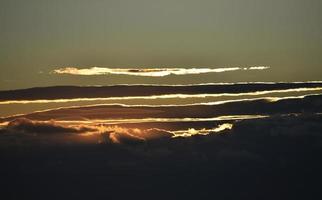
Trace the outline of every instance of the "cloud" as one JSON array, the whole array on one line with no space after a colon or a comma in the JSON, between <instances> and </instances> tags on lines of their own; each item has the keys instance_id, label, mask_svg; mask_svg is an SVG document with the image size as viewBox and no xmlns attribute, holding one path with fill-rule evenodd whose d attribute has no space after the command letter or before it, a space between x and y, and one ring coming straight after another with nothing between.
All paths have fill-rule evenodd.
<instances>
[{"instance_id":1,"label":"cloud","mask_svg":"<svg viewBox=\"0 0 322 200\"><path fill-rule=\"evenodd\" d=\"M68 67L56 69L52 73L59 74L82 75L107 75L111 74L116 75L122 75L141 76L158 77L162 77L170 75L190 75L194 74L215 73L219 73L231 71L244 70L264 70L270 68L267 66L258 66L254 67L243 67L245 68L237 67L211 68L148 68L144 69L136 68L111 68L97 67L85 68L81 69L74 67Z\"/></svg>"},{"instance_id":2,"label":"cloud","mask_svg":"<svg viewBox=\"0 0 322 200\"><path fill-rule=\"evenodd\" d=\"M171 132L161 129L153 128L149 129L129 128L118 126L101 126L99 131L102 138L101 142L110 142L120 144L136 144L141 143L147 141L165 139L169 139L174 136Z\"/></svg>"},{"instance_id":3,"label":"cloud","mask_svg":"<svg viewBox=\"0 0 322 200\"><path fill-rule=\"evenodd\" d=\"M35 103L39 104L48 103L56 103L79 102L102 101L108 101L131 100L145 100L168 99L175 99L173 98L181 99L194 98L229 97L233 97L237 98L241 96L256 96L272 94L287 93L296 92L294 93L307 92L315 92L317 93L322 91L322 87L317 87L315 88L298 88L278 90L256 91L257 92L234 93L217 93L213 94L209 93L199 94L167 94L161 95L139 96L133 96L115 97L83 98L58 99L38 100L18 100L0 101L0 105L17 104L26 104Z\"/></svg>"},{"instance_id":4,"label":"cloud","mask_svg":"<svg viewBox=\"0 0 322 200\"><path fill-rule=\"evenodd\" d=\"M139 144L150 141L159 141L166 140L178 137L191 137L197 135L207 135L210 133L217 133L227 129L230 130L233 125L228 123L222 124L215 128L211 129L201 128L203 129L198 129L190 128L185 130L181 130L173 131L157 128L149 128L145 129L135 128L130 128L114 125L107 125L97 124L84 126L83 124L80 124L72 126L68 126L58 125L56 121L45 122L35 121L24 118L17 118L17 119L10 121L7 126L1 129L0 133L18 134L35 135L43 136L54 135L75 134L80 136L96 138L98 143L109 143L130 145Z\"/></svg>"},{"instance_id":5,"label":"cloud","mask_svg":"<svg viewBox=\"0 0 322 200\"><path fill-rule=\"evenodd\" d=\"M206 128L195 130L197 129L191 128L190 128L187 130L172 131L171 133L174 134L174 137L189 137L197 135L207 135L213 133L217 133L225 130L229 130L233 128L233 124L229 123L223 123L225 124L218 125L218 127L211 129L204 129Z\"/></svg>"},{"instance_id":6,"label":"cloud","mask_svg":"<svg viewBox=\"0 0 322 200\"><path fill-rule=\"evenodd\" d=\"M101 136L99 143L110 143L108 142L119 144L138 144L150 141L161 140L169 139L179 137L190 137L198 135L206 135L232 129L233 125L229 123L225 123L217 126L216 128L208 129L205 128L199 129L190 128L185 130L179 130L173 131L157 128L142 129L138 128L128 128L116 125L110 126L108 125L104 126L104 125L97 128L99 131L95 133Z\"/></svg>"},{"instance_id":7,"label":"cloud","mask_svg":"<svg viewBox=\"0 0 322 200\"><path fill-rule=\"evenodd\" d=\"M140 122L135 119L144 119L149 123L150 118L163 119L171 118L181 122L186 120L177 120L180 118L188 118L186 121L203 121L197 118L207 118L211 120L211 118L218 117L228 116L228 118L222 118L229 120L229 116L241 118L253 118L264 117L268 115L295 113L313 113L322 112L322 95L308 95L308 96L277 98L242 99L244 100L217 102L202 104L180 105L158 106L150 106L138 105L134 106L118 105L96 105L76 107L61 108L57 109L41 111L20 116L30 119L47 121L52 119L59 120L78 121L79 119L96 120L111 120L112 123L114 119L124 119L128 119L128 121L119 121L123 123ZM0 122L10 121L16 118L16 116L12 116L12 117L0 118Z\"/></svg>"},{"instance_id":8,"label":"cloud","mask_svg":"<svg viewBox=\"0 0 322 200\"><path fill-rule=\"evenodd\" d=\"M295 83L240 83L222 84L218 83L195 85L122 85L100 86L64 86L42 87L4 91L0 91L0 104L21 103L38 103L63 102L104 100L141 99L176 98L202 98L209 97L232 96L232 97L246 95L262 95L271 93L300 92L310 91L313 92L319 92L322 88L322 82L307 82L299 83L293 82Z\"/></svg>"},{"instance_id":9,"label":"cloud","mask_svg":"<svg viewBox=\"0 0 322 200\"><path fill-rule=\"evenodd\" d=\"M254 67L249 67L248 70L263 70L268 69L271 67L263 66L256 66Z\"/></svg>"},{"instance_id":10,"label":"cloud","mask_svg":"<svg viewBox=\"0 0 322 200\"><path fill-rule=\"evenodd\" d=\"M164 137L169 139L161 140L157 139L152 142L140 138L143 134L165 135L169 132L162 129L147 129L143 132L135 129L114 126L101 128L110 131L104 134L105 138L110 141L109 136L117 138L118 146L108 143L75 145L71 146L70 142L59 145L50 145L54 140L41 144L33 139L21 141L21 137L6 139L6 135L0 135L0 143L2 163L1 167L6 185L10 186L12 192L16 191L15 184L22 185L37 196L39 192L35 186L42 188L47 179L54 180L58 178L67 181L55 181L54 187L59 186L80 188L73 180L85 180L81 187L85 192L89 190L88 197L94 196L92 191L97 192L97 187L103 185L104 196L108 190L108 196L115 194L115 199L125 192L130 195L138 193L142 194L142 188L147 189L149 198L159 191L166 183L165 196L176 194L175 198L192 198L207 197L212 194L218 195L218 199L232 199L249 198L245 191L255 191L256 199L260 197L279 198L281 190L286 198L299 193L293 189L300 187L304 198L312 191L312 187L318 194L321 174L322 132L322 120L321 115L282 115L269 118L252 120L245 120L234 122L231 130L227 130L227 134L209 134L204 136L180 137L171 138L171 135ZM22 178L29 181L19 182ZM83 137L79 134L73 134L77 137ZM12 145L3 145L10 141ZM15 173L19 174L17 176L11 175ZM135 138L132 134L136 134ZM27 144L26 148L22 148Z\"/></svg>"},{"instance_id":11,"label":"cloud","mask_svg":"<svg viewBox=\"0 0 322 200\"><path fill-rule=\"evenodd\" d=\"M4 127L3 132L8 131L14 133L43 134L41 135L52 134L58 134L73 133L75 134L84 133L89 131L93 131L94 129L87 127L72 127L62 126L57 124L53 121L49 122L45 122L33 121L26 118L18 118L9 122L5 128Z\"/></svg>"}]
</instances>

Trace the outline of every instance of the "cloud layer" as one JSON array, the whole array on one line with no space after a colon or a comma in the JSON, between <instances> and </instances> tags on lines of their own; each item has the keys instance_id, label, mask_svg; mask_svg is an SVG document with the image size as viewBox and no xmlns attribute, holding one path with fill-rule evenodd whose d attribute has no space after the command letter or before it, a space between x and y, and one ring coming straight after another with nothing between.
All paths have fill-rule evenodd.
<instances>
[{"instance_id":1,"label":"cloud layer","mask_svg":"<svg viewBox=\"0 0 322 200\"><path fill-rule=\"evenodd\" d=\"M132 99L137 98L142 98L144 95L147 98L156 98L162 95L171 95L169 96L163 96L168 98L180 95L194 95L203 97L207 96L221 96L226 95L235 96L248 94L252 94L256 95L261 94L266 94L272 92L285 92L310 91L321 90L322 86L322 82L296 82L292 83L242 83L220 84L183 85L123 85L101 86L88 86L84 87L74 86L65 86L43 87L16 90L0 91L0 101L4 102L7 101L32 100L51 100L82 99L99 98L122 97L126 98L133 97Z\"/></svg>"},{"instance_id":2,"label":"cloud layer","mask_svg":"<svg viewBox=\"0 0 322 200\"><path fill-rule=\"evenodd\" d=\"M270 98L250 99L238 100L201 104L183 105L153 106L137 106L115 105L97 105L76 107L62 108L31 113L21 116L34 120L45 120L47 121L52 119L59 120L72 120L87 119L91 120L126 119L165 118L210 118L231 115L269 115L295 113L313 113L322 112L322 95L311 95L307 96L278 98ZM0 122L16 119L16 115L12 117L0 118Z\"/></svg>"},{"instance_id":3,"label":"cloud layer","mask_svg":"<svg viewBox=\"0 0 322 200\"><path fill-rule=\"evenodd\" d=\"M80 144L78 140L71 140L65 137L62 142L51 145L66 134L58 134L54 137L45 136L37 140L38 136L5 134L0 134L1 163L0 168L4 191L14 195L14 199L24 199L27 195L34 194L33 199L37 198L40 194L45 197L53 187L58 194L74 199L75 195L69 194L71 190L76 191L77 199L86 199L94 197L130 199L134 194L138 196L146 195L149 199L156 194L163 199L171 197L178 199L196 199L210 196L214 199L287 199L298 199L299 194L303 194L300 199L307 197L314 199L314 194L320 194L322 141L322 120L321 115L300 114L302 115L285 115L262 119L237 121L233 123L233 128L221 134L195 135L191 137L172 137L168 132L161 129L146 130L144 134L164 136L164 139L152 139L148 141L142 139L138 130L115 126L106 128L107 132L101 135L83 136L79 134L67 134L73 137L81 137L88 141L91 137L98 136L103 142L99 143L89 142ZM204 129L191 129L188 133L193 133Z\"/></svg>"},{"instance_id":4,"label":"cloud layer","mask_svg":"<svg viewBox=\"0 0 322 200\"><path fill-rule=\"evenodd\" d=\"M170 75L190 75L195 74L214 73L218 73L231 71L244 70L264 70L270 68L267 66L255 66L253 67L235 67L213 68L148 68L144 69L138 68L108 68L100 67L82 68L82 69L74 67L70 67L60 68L53 71L53 73L58 74L83 75L120 75L141 76L158 77L162 77Z\"/></svg>"},{"instance_id":5,"label":"cloud layer","mask_svg":"<svg viewBox=\"0 0 322 200\"><path fill-rule=\"evenodd\" d=\"M56 124L54 121L47 122L35 121L30 120L26 118L18 118L9 122L6 127L1 131L4 132L19 133L34 134L38 134L45 135L56 134L77 133L85 133L91 131L95 130L94 129L87 127L69 127Z\"/></svg>"}]
</instances>

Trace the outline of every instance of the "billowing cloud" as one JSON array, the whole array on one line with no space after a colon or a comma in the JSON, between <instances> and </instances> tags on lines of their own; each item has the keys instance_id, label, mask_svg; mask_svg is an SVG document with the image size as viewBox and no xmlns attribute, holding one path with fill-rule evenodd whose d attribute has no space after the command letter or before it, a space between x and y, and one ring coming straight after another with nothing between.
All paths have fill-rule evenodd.
<instances>
[{"instance_id":1,"label":"billowing cloud","mask_svg":"<svg viewBox=\"0 0 322 200\"><path fill-rule=\"evenodd\" d=\"M166 139L174 138L179 137L191 137L197 135L207 135L213 133L218 133L222 131L232 129L233 125L229 123L225 123L217 126L217 127L210 129L203 128L199 129L190 128L185 130L178 130L172 131L163 129L155 128L146 129L132 128L128 128L120 126L101 126L99 129L99 134L102 136L100 142L110 142L118 144L138 144L146 141Z\"/></svg>"},{"instance_id":2,"label":"billowing cloud","mask_svg":"<svg viewBox=\"0 0 322 200\"><path fill-rule=\"evenodd\" d=\"M189 137L197 135L207 135L211 133L215 133L220 132L227 129L231 129L233 125L228 123L221 124L217 127L210 129L203 128L199 129L190 128L185 130L180 130L172 131L163 129L155 128L139 129L141 128L130 128L114 125L106 125L98 124L85 126L82 124L72 126L62 125L59 124L54 121L46 122L35 121L24 118L18 118L8 123L5 128L1 129L1 133L11 133L31 135L48 136L48 135L75 134L79 135L80 137L93 136L97 138L99 144L100 143L130 144L139 144L148 141L169 139L179 137Z\"/></svg>"},{"instance_id":3,"label":"billowing cloud","mask_svg":"<svg viewBox=\"0 0 322 200\"><path fill-rule=\"evenodd\" d=\"M29 190L34 192L37 197L43 186L46 179L54 180L64 178L68 175L66 181L56 181L53 187L62 185L66 188L74 186L75 180L86 180L81 188L86 191L90 189L89 197L93 196L93 191L97 193L97 186L103 185L102 189L109 197L117 192L116 199L125 191L131 195L135 192L142 193L140 188L148 188L149 197L160 191L166 184L165 197L176 194L175 198L182 199L182 193L177 194L178 188L186 194L185 198L189 200L190 190L197 193L196 198L208 191L213 191L215 185L216 191L210 194L216 194L220 197L231 197L238 199L245 196L245 191L256 188L256 198L269 195L269 198L276 198L280 194L273 193L277 188L288 194L297 195L294 189L300 185L304 198L312 191L312 187L319 189L318 181L321 176L322 131L322 120L321 115L285 115L253 120L245 120L234 122L231 130L227 130L227 134L210 134L200 137L196 135L192 137L171 137L171 133L162 129L141 130L114 126L110 127L102 127L102 131L106 128L106 133L93 135L93 143L86 143L71 146L71 144L79 144L79 140L73 140L55 145L50 145L58 139L64 138L59 141L66 141L68 137L63 138L62 133L52 140L39 139L27 136L28 141L19 136L8 137L4 134L0 134L1 166L5 183L11 188L17 184L22 185ZM143 132L147 134L153 133L157 136L165 136L166 140L154 140L150 142L141 138ZM82 138L87 141L91 137L84 137L80 134L70 134L74 138ZM192 133L204 130L191 126L196 129L184 130ZM97 138L106 139L105 143L97 144ZM22 178L29 181L19 182ZM17 173L17 177L13 176L12 173ZM95 183L95 189L90 188ZM172 188L171 193L166 191ZM16 186L11 191L16 191ZM246 197L250 197L247 192ZM272 191L272 182L274 186Z\"/></svg>"},{"instance_id":4,"label":"billowing cloud","mask_svg":"<svg viewBox=\"0 0 322 200\"><path fill-rule=\"evenodd\" d=\"M256 66L254 67L234 67L212 68L148 68L144 69L136 68L110 68L100 67L82 68L82 69L74 67L70 67L60 68L53 71L53 73L59 74L82 75L107 75L111 74L118 75L146 76L153 77L162 77L170 75L188 75L195 74L214 73L218 73L231 71L244 70L264 70L270 68L267 66Z\"/></svg>"},{"instance_id":5,"label":"billowing cloud","mask_svg":"<svg viewBox=\"0 0 322 200\"><path fill-rule=\"evenodd\" d=\"M13 120L7 124L7 126L2 130L5 131L16 133L38 134L43 134L41 135L48 134L53 134L72 133L84 133L89 131L93 131L94 129L87 127L74 127L62 126L55 123L54 121L46 122L33 121L25 118L18 118L14 120Z\"/></svg>"},{"instance_id":6,"label":"billowing cloud","mask_svg":"<svg viewBox=\"0 0 322 200\"><path fill-rule=\"evenodd\" d=\"M141 143L147 141L153 140L168 139L172 138L174 135L171 131L155 128L148 129L130 128L123 127L119 126L101 126L98 133L102 136L100 141L103 142L110 142L120 144L134 144Z\"/></svg>"}]
</instances>

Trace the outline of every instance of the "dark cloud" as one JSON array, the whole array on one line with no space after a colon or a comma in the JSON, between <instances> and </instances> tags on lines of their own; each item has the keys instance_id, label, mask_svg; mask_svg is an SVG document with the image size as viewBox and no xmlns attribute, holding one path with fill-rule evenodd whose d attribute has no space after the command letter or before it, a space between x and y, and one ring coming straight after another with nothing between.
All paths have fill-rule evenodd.
<instances>
[{"instance_id":1,"label":"dark cloud","mask_svg":"<svg viewBox=\"0 0 322 200\"><path fill-rule=\"evenodd\" d=\"M86 127L81 127L77 128L71 127L67 127L59 125L52 121L53 122L40 122L34 121L24 118L18 118L14 120L9 122L8 125L1 131L5 132L5 131L17 133L32 133L44 135L48 134L52 134L73 133L84 133L89 131L93 131L93 129Z\"/></svg>"},{"instance_id":2,"label":"dark cloud","mask_svg":"<svg viewBox=\"0 0 322 200\"><path fill-rule=\"evenodd\" d=\"M66 119L71 120L78 120L79 118L94 119L100 119L105 120L109 119L133 119L156 118L210 118L223 116L240 115L274 115L294 113L315 113L322 112L322 95L313 95L309 96L294 98L285 98L275 99L267 98L251 100L243 100L224 103L216 105L217 104L203 104L179 106L174 105L170 106L133 106L111 105L101 105L78 107L64 108L34 113L23 115L23 117L34 120L46 120L57 119L62 120ZM14 120L17 117L10 117L8 118L2 118L2 121Z\"/></svg>"},{"instance_id":3,"label":"dark cloud","mask_svg":"<svg viewBox=\"0 0 322 200\"><path fill-rule=\"evenodd\" d=\"M322 82L304 82L302 83L247 83L225 84L182 85L125 85L103 86L90 86L86 87L70 86L43 87L4 91L0 91L0 101L19 100L46 100L61 99L84 98L97 98L118 97L143 96L177 94L217 94L232 93L230 94L247 93L261 91L281 90L301 88L317 88L322 87Z\"/></svg>"},{"instance_id":4,"label":"dark cloud","mask_svg":"<svg viewBox=\"0 0 322 200\"><path fill-rule=\"evenodd\" d=\"M7 186L11 185L6 191L17 191L15 185L23 185L26 189L25 196L31 195L47 194L46 186L55 187L58 194L62 194L63 188L73 189L82 194L79 199L96 195L103 197L128 198L135 194L142 195L142 191L150 197L163 190L159 197L164 198L168 196L187 199L195 199L199 197L216 197L222 199L234 199L254 197L264 199L284 199L309 196L316 197L322 175L321 169L322 165L321 155L322 151L322 119L320 114L306 114L297 114L277 115L267 118L235 121L231 130L224 130L223 134L196 135L191 137L183 137L171 138L170 132L162 129L148 129L144 131L123 127L101 127L105 132L97 138L105 137L107 142L98 144L94 142L80 145L75 139L73 147L63 143L54 146L35 142L28 146L16 142L21 139L7 140L13 144L9 146L4 145L6 135L0 135L0 147L2 159L1 172L5 171L13 175L1 176ZM25 120L17 120L8 127L30 126L39 125L47 130L48 124L38 123ZM118 144L109 142L111 134L118 140ZM71 134L77 137L82 137L78 134ZM67 192L65 196L74 196ZM146 139L147 135L152 137Z\"/></svg>"},{"instance_id":5,"label":"dark cloud","mask_svg":"<svg viewBox=\"0 0 322 200\"><path fill-rule=\"evenodd\" d=\"M118 144L138 144L143 143L147 141L156 140L170 139L173 135L171 132L164 130L155 128L149 129L128 128L124 127L116 126L103 126L105 127L101 127L102 132L101 135L104 139L105 137L105 142L107 141Z\"/></svg>"}]
</instances>

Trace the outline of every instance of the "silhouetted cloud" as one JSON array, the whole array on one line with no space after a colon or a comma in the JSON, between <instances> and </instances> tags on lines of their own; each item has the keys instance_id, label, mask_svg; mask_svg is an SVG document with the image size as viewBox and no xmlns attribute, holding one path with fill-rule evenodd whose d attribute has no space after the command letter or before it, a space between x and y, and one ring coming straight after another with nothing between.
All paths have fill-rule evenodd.
<instances>
[{"instance_id":1,"label":"silhouetted cloud","mask_svg":"<svg viewBox=\"0 0 322 200\"><path fill-rule=\"evenodd\" d=\"M100 132L101 136L102 136L106 135L109 139L110 142L120 144L134 144L141 143L145 141L156 140L165 139L169 139L173 137L175 135L171 132L166 130L155 128L147 129L131 128L127 128L119 126L104 126L100 128Z\"/></svg>"},{"instance_id":2,"label":"silhouetted cloud","mask_svg":"<svg viewBox=\"0 0 322 200\"><path fill-rule=\"evenodd\" d=\"M300 83L246 83L224 84L212 84L190 85L125 85L103 86L89 86L85 87L71 86L67 86L45 87L24 89L5 91L0 91L0 104L13 103L27 103L33 100L37 101L40 103L74 101L88 101L109 99L135 99L144 98L148 99L165 98L177 98L198 97L202 98L207 97L232 96L253 95L267 94L277 92L281 93L286 92L315 91L317 92L322 89L322 82L304 82ZM55 101L48 101L50 100L57 100Z\"/></svg>"},{"instance_id":3,"label":"silhouetted cloud","mask_svg":"<svg viewBox=\"0 0 322 200\"><path fill-rule=\"evenodd\" d=\"M3 129L3 132L7 131L17 133L23 133L40 134L44 135L49 134L54 134L73 133L83 133L95 130L88 127L81 127L75 128L77 127L72 127L62 126L55 123L54 121L46 122L33 121L25 118L18 118L11 121L9 122L7 126Z\"/></svg>"},{"instance_id":4,"label":"silhouetted cloud","mask_svg":"<svg viewBox=\"0 0 322 200\"><path fill-rule=\"evenodd\" d=\"M67 134L79 139L72 140L63 137L65 134L57 134L54 139L46 140L47 134L39 140L31 135L17 134L0 134L1 165L2 177L11 188L18 180L27 179L26 183L18 182L30 191L35 191L37 197L42 190L37 189L44 183L49 184L48 179L53 180L71 180L67 183L56 181L59 186L63 185L67 190L71 188L89 190L97 192L97 187L103 185L103 194L109 191L108 197L119 198L124 190L134 192L142 193L141 188L148 188L152 195L165 185L170 188L165 191L167 196L177 194L179 188L189 198L191 189L193 194L197 193L196 198L207 191L211 191L208 195L213 195L221 197L245 197L245 191L251 190L257 198L265 190L265 197L273 198L277 196L272 194L272 187L285 193L297 195L298 191L293 189L299 185L305 197L312 188L318 192L322 166L321 158L322 148L322 115L306 112L297 114L279 114L261 119L233 120L231 129L222 130L223 134L207 133L212 128L196 128L189 122L188 126L195 129L186 129L187 133L201 132L203 134L194 134L189 137L173 137L174 126L167 124L161 129L157 128L147 129L137 128L135 124L131 127L98 124L92 128L96 127L94 134L86 136L82 134ZM9 127L15 132L23 130L35 133L34 126L38 132L52 130L64 133L65 129L45 123L20 119L10 123ZM309 98L307 104L321 105L317 99ZM293 106L291 102L284 102L280 107ZM51 145L60 138L62 143ZM82 180L82 184L75 184L75 180ZM76 132L68 128L68 132ZM92 191L87 197L93 196ZM1 130L6 133L9 129ZM222 126L212 125L216 128ZM182 129L182 123L178 127ZM144 122L142 127L147 126ZM212 192L215 187L216 191Z\"/></svg>"},{"instance_id":5,"label":"silhouetted cloud","mask_svg":"<svg viewBox=\"0 0 322 200\"><path fill-rule=\"evenodd\" d=\"M203 121L198 118L204 118L209 119L217 117L232 116L250 118L264 117L270 115L296 113L315 113L322 112L322 95L307 95L309 96L275 98L246 99L242 100L207 103L203 104L183 105L155 106L137 106L115 105L99 105L75 107L63 108L36 112L20 116L33 120L38 120L47 121L52 119L64 121L78 121L79 119L98 120L111 120L111 124L114 119L124 119L128 119L128 121L119 121L122 123L133 123L145 120L149 122L149 118L164 119L170 118L175 119L178 121L185 121L177 119L184 118L191 118L191 121ZM0 122L10 121L18 117L14 116L13 117L1 118ZM229 120L229 117L225 119Z\"/></svg>"}]
</instances>

